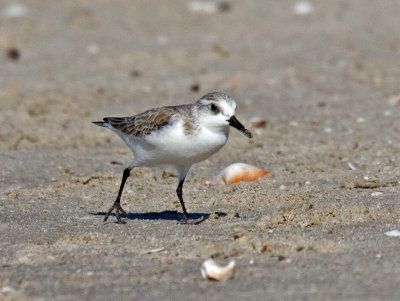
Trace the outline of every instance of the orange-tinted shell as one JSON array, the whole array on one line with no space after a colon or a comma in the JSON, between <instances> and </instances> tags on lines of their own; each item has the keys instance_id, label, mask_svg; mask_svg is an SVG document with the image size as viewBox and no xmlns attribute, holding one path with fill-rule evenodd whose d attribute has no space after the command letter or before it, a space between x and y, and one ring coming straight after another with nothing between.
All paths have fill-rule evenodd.
<instances>
[{"instance_id":1,"label":"orange-tinted shell","mask_svg":"<svg viewBox=\"0 0 400 301\"><path fill-rule=\"evenodd\" d=\"M246 169L241 172L236 172L230 177L223 176L223 179L226 184L230 184L235 183L242 181L253 181L261 177L262 177L266 176L271 178L274 177L272 174L266 171L259 169Z\"/></svg>"},{"instance_id":2,"label":"orange-tinted shell","mask_svg":"<svg viewBox=\"0 0 400 301\"><path fill-rule=\"evenodd\" d=\"M272 178L275 176L274 175L266 171L250 165L243 163L237 163L230 165L223 170L213 179L212 184L224 184L228 185L234 183L242 181L253 181L261 177L265 177Z\"/></svg>"}]
</instances>

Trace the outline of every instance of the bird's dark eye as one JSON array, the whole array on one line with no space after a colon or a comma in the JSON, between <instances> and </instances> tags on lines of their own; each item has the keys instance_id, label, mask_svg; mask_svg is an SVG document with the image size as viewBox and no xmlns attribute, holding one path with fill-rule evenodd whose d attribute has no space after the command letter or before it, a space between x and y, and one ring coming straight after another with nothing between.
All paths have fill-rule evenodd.
<instances>
[{"instance_id":1,"label":"bird's dark eye","mask_svg":"<svg viewBox=\"0 0 400 301\"><path fill-rule=\"evenodd\" d=\"M218 108L215 104L211 104L210 109L215 112L219 109Z\"/></svg>"}]
</instances>

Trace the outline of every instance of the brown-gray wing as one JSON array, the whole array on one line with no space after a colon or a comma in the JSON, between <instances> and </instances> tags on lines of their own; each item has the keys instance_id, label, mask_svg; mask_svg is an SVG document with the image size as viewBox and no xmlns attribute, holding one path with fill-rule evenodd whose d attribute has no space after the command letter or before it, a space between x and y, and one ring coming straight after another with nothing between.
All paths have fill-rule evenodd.
<instances>
[{"instance_id":1,"label":"brown-gray wing","mask_svg":"<svg viewBox=\"0 0 400 301\"><path fill-rule=\"evenodd\" d=\"M112 127L128 135L136 137L144 136L158 130L164 126L168 124L171 118L177 111L179 107L163 107L149 110L134 116L128 117L110 117L104 118L104 121L109 123Z\"/></svg>"}]
</instances>

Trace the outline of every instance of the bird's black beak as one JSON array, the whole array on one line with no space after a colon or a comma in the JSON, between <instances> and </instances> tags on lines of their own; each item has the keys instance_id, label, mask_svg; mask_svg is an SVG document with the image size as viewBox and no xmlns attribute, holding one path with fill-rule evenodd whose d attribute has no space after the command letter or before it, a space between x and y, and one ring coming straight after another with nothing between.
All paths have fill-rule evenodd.
<instances>
[{"instance_id":1,"label":"bird's black beak","mask_svg":"<svg viewBox=\"0 0 400 301\"><path fill-rule=\"evenodd\" d=\"M230 126L234 127L235 128L245 134L248 138L252 138L253 136L250 131L249 131L238 121L234 115L228 120Z\"/></svg>"}]
</instances>

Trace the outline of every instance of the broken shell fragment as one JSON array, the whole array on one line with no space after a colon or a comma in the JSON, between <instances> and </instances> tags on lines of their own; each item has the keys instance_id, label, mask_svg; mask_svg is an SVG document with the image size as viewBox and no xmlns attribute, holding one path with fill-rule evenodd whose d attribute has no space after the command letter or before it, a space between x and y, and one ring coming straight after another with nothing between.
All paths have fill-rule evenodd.
<instances>
[{"instance_id":1,"label":"broken shell fragment","mask_svg":"<svg viewBox=\"0 0 400 301\"><path fill-rule=\"evenodd\" d=\"M203 278L205 279L209 279L219 281L223 281L227 279L231 276L232 276L234 271L235 265L235 261L233 260L228 263L228 265L224 266L220 266L212 259L208 259L203 262L203 263L201 267L201 273Z\"/></svg>"},{"instance_id":2,"label":"broken shell fragment","mask_svg":"<svg viewBox=\"0 0 400 301\"><path fill-rule=\"evenodd\" d=\"M267 126L267 122L266 120L254 119L250 121L252 122L251 123L252 127L257 128L265 128Z\"/></svg>"},{"instance_id":3,"label":"broken shell fragment","mask_svg":"<svg viewBox=\"0 0 400 301\"><path fill-rule=\"evenodd\" d=\"M235 163L228 166L219 173L211 182L213 184L230 185L228 184L236 183L242 181L253 181L261 177L274 178L274 175L266 171L251 165L243 163Z\"/></svg>"}]
</instances>

